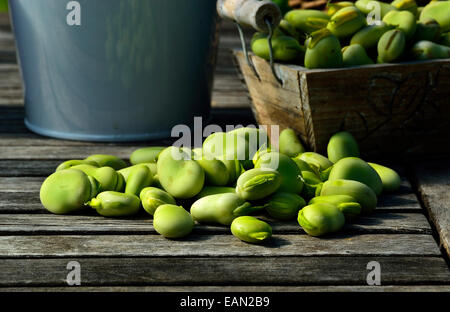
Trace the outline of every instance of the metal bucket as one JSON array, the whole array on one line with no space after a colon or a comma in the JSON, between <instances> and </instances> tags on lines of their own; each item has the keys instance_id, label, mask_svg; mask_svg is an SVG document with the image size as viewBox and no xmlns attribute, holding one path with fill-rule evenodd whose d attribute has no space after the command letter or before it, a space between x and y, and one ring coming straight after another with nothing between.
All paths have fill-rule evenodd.
<instances>
[{"instance_id":1,"label":"metal bucket","mask_svg":"<svg viewBox=\"0 0 450 312\"><path fill-rule=\"evenodd\" d=\"M130 141L154 139L169 137L173 126L179 124L192 125L194 116L208 117L210 107L212 79L215 60L217 15L215 1L207 0L89 0L68 1L54 0L15 0L10 2L10 10L24 86L26 125L31 131L48 136L67 139L95 141Z\"/></svg>"}]
</instances>

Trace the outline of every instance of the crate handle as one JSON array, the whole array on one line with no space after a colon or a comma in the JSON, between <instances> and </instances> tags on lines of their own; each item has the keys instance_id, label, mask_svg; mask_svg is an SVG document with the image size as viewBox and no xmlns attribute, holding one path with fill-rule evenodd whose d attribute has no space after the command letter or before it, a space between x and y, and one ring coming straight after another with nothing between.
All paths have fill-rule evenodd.
<instances>
[{"instance_id":1,"label":"crate handle","mask_svg":"<svg viewBox=\"0 0 450 312\"><path fill-rule=\"evenodd\" d=\"M260 77L254 65L249 56L248 51L246 45L245 39L242 27L239 23L236 22L236 25L238 29L241 42L242 46L243 52L246 58L246 61L248 65L251 69L259 81L261 81Z\"/></svg>"},{"instance_id":2,"label":"crate handle","mask_svg":"<svg viewBox=\"0 0 450 312\"><path fill-rule=\"evenodd\" d=\"M259 81L261 81L260 77L252 61L249 56L242 28L242 26L248 26L252 27L257 31L268 33L268 40L270 60L270 66L275 80L281 85L283 85L283 81L276 74L274 61L272 41L273 35L273 28L279 25L282 18L281 10L277 4L271 1L265 0L217 0L217 11L220 17L235 21L238 29L244 55L245 55L247 63Z\"/></svg>"},{"instance_id":3,"label":"crate handle","mask_svg":"<svg viewBox=\"0 0 450 312\"><path fill-rule=\"evenodd\" d=\"M266 24L269 32L268 33L269 57L269 62L271 69L273 75L276 81L282 86L283 82L278 76L275 69L275 65L273 53L272 39L273 37L273 26L269 19L265 19ZM243 52L245 56L247 64L251 69L259 81L262 81L258 73L254 64L249 56L242 27L239 23L235 23L238 29L241 42L242 46Z\"/></svg>"},{"instance_id":4,"label":"crate handle","mask_svg":"<svg viewBox=\"0 0 450 312\"><path fill-rule=\"evenodd\" d=\"M217 0L217 10L219 15L223 18L232 20L243 26L254 28L256 31L267 32L267 24L264 20L268 18L271 21L273 25L278 25L282 18L281 10L276 3L266 0L262 1L258 0Z\"/></svg>"},{"instance_id":5,"label":"crate handle","mask_svg":"<svg viewBox=\"0 0 450 312\"><path fill-rule=\"evenodd\" d=\"M265 21L269 30L268 39L269 51L270 61L270 65L273 75L276 80L281 86L283 85L283 81L279 78L275 70L274 60L273 53L272 41L273 35L273 30L271 22L267 19L265 19Z\"/></svg>"}]
</instances>

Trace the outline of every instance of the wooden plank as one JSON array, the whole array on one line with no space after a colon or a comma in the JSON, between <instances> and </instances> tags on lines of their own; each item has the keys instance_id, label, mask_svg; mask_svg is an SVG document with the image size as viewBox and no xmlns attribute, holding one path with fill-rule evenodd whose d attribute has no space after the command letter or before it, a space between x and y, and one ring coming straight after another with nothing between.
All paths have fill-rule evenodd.
<instances>
[{"instance_id":1,"label":"wooden plank","mask_svg":"<svg viewBox=\"0 0 450 312\"><path fill-rule=\"evenodd\" d=\"M33 286L67 286L66 281L68 272L66 268L69 261L79 261L81 269L81 282L83 286L157 285L238 285L243 286L262 285L367 285L367 264L371 261L378 261L381 267L382 277L382 285L427 284L436 284L447 285L450 281L450 274L444 260L439 257L263 257L217 258L164 257L132 258L102 258L86 259L78 257L58 259L0 259L0 285L4 287Z\"/></svg>"},{"instance_id":2,"label":"wooden plank","mask_svg":"<svg viewBox=\"0 0 450 312\"><path fill-rule=\"evenodd\" d=\"M43 177L28 177L24 178L10 177L4 177L0 179L0 192L1 194L5 193L16 192L24 194L25 193L34 193L39 192L41 185L45 178Z\"/></svg>"},{"instance_id":3,"label":"wooden plank","mask_svg":"<svg viewBox=\"0 0 450 312\"><path fill-rule=\"evenodd\" d=\"M0 160L0 176L7 177L38 177L47 176L54 172L57 167L62 161L60 160L44 160L46 161L40 160Z\"/></svg>"},{"instance_id":4,"label":"wooden plank","mask_svg":"<svg viewBox=\"0 0 450 312\"><path fill-rule=\"evenodd\" d=\"M121 158L127 159L133 151L143 146L141 145L125 146L121 146L102 144L91 146L61 146L57 148L50 146L5 146L0 149L0 159L5 160L25 160L48 159L57 160L78 159L82 159L93 154L108 154L115 155Z\"/></svg>"},{"instance_id":5,"label":"wooden plank","mask_svg":"<svg viewBox=\"0 0 450 312\"><path fill-rule=\"evenodd\" d=\"M229 58L228 64L221 64L227 68L234 70L227 73L224 73L218 69L214 77L213 94L213 107L223 107L230 103L236 103L236 106L250 107L250 101L248 98L248 92L245 86L241 81L237 74L237 70L231 60L232 56L229 52L226 57ZM24 116L24 111L19 111L23 106L21 82L17 66L12 68L2 69L0 63L0 104L0 112L5 108L9 110L14 107L17 111L14 115L1 114L3 118L8 117L9 119L14 118L22 120ZM228 94L231 98L227 99ZM9 102L11 105L7 106Z\"/></svg>"},{"instance_id":6,"label":"wooden plank","mask_svg":"<svg viewBox=\"0 0 450 312\"><path fill-rule=\"evenodd\" d=\"M423 162L415 166L415 177L422 200L429 213L429 215L437 230L440 238L440 243L445 249L449 257L450 255L450 168L448 165L450 159L443 159L435 161Z\"/></svg>"},{"instance_id":7,"label":"wooden plank","mask_svg":"<svg viewBox=\"0 0 450 312\"><path fill-rule=\"evenodd\" d=\"M108 293L113 292L185 292L194 293L198 292L221 293L241 292L264 293L268 293L281 292L285 293L332 292L450 292L450 286L446 285L413 285L403 286L399 285L395 286L361 286L330 286L326 285L318 286L311 285L305 286L278 286L272 285L268 286L264 285L250 286L225 286L220 286L100 286L96 287L82 286L72 287L74 286L46 287L0 287L0 292L96 292Z\"/></svg>"},{"instance_id":8,"label":"wooden plank","mask_svg":"<svg viewBox=\"0 0 450 312\"><path fill-rule=\"evenodd\" d=\"M402 211L421 212L422 208L415 194L410 193L404 194L384 194L379 197L377 210L384 211Z\"/></svg>"},{"instance_id":9,"label":"wooden plank","mask_svg":"<svg viewBox=\"0 0 450 312\"><path fill-rule=\"evenodd\" d=\"M46 176L50 175L61 161L0 161L0 176L4 176L0 180L0 212L4 213L9 212L14 213L45 212L39 201L38 194L40 187ZM397 194L384 194L380 196L378 205L377 212L382 213L388 213L397 212L401 213L416 212L421 213L422 209L415 194L409 193L401 193Z\"/></svg>"},{"instance_id":10,"label":"wooden plank","mask_svg":"<svg viewBox=\"0 0 450 312\"><path fill-rule=\"evenodd\" d=\"M64 145L75 146L106 146L110 145L119 146L129 146L130 143L122 143L118 142L112 143L106 143L90 142L66 140L55 139L41 136L28 131L20 133L12 132L14 133L0 133L0 146L60 146ZM219 108L221 107L216 107L211 110L210 119L210 124L217 124L223 127L224 126L230 123L230 117L235 123L248 125L251 124L256 124L251 109L247 107L234 109L229 107ZM21 116L17 123L21 123L23 128L23 117L25 113L23 108L9 108L5 109L6 115L10 114L15 115L20 114ZM132 143L137 146L156 145L156 144L167 145L171 145L173 140L167 139L168 140L163 140L147 142L138 142ZM2 118L1 114L4 110L0 108L0 123Z\"/></svg>"},{"instance_id":11,"label":"wooden plank","mask_svg":"<svg viewBox=\"0 0 450 312\"><path fill-rule=\"evenodd\" d=\"M431 235L393 234L376 234L354 235L340 234L323 238L315 238L305 235L277 235L263 246L247 244L230 235L205 235L193 234L181 240L169 240L157 235L93 235L15 236L0 236L0 258L49 258L72 257L169 257L231 257L235 256L268 257L303 256L348 256L353 255L364 256L440 256L441 254L436 243Z\"/></svg>"},{"instance_id":12,"label":"wooden plank","mask_svg":"<svg viewBox=\"0 0 450 312\"><path fill-rule=\"evenodd\" d=\"M0 214L0 235L26 235L77 234L156 234L151 217L143 213L142 215L134 218L125 218L113 219L96 216L93 211L88 215L82 215L60 216L45 214ZM361 218L352 224L347 224L341 233L394 233L398 234L402 233L417 234L432 234L430 226L424 215L420 214L376 213L370 216ZM291 233L295 234L304 233L296 221L284 222L277 221L267 216L258 216L262 219L270 223L273 229L274 234L284 234ZM201 225L197 224L194 230L195 233L222 234L230 234L229 227L210 225Z\"/></svg>"}]
</instances>

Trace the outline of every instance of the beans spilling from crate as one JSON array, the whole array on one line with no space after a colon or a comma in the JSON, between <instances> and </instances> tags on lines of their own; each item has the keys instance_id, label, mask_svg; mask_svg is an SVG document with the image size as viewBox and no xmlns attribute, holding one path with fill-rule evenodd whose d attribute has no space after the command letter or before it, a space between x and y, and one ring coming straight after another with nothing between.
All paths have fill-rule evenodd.
<instances>
[{"instance_id":1,"label":"beans spilling from crate","mask_svg":"<svg viewBox=\"0 0 450 312\"><path fill-rule=\"evenodd\" d=\"M131 167L121 159L110 155L93 155L83 160L70 160L63 163L42 184L40 194L41 202L48 211L57 214L73 214L90 207L105 217L130 217L142 212L153 216L155 231L168 238L179 238L188 235L197 223L227 226L237 238L250 243L262 243L272 237L272 229L263 213L270 215L269 220L291 221L296 219L305 232L313 236L319 236L341 230L346 222L352 222L360 216L372 213L377 205L377 198L381 193L395 191L400 185L400 178L394 170L374 163L368 163L360 158L358 144L349 132L339 132L329 140L327 157L313 152L307 152L293 130L289 129L282 131L279 137L279 150L271 145L267 133L262 130L248 127L236 129L226 133L221 132L210 135L199 149L173 147L149 147L136 150L130 157ZM182 207L190 207L189 211Z\"/></svg>"},{"instance_id":2,"label":"beans spilling from crate","mask_svg":"<svg viewBox=\"0 0 450 312\"><path fill-rule=\"evenodd\" d=\"M327 11L308 9L294 9L287 12L280 24L274 31L272 42L273 56L275 61L290 63L304 66L309 69L324 68L335 68L367 65L377 63L393 63L420 60L426 60L450 58L450 1L432 1L424 7L419 7L414 0L394 0L391 4L370 0L359 0L355 3L346 1L327 4ZM270 52L267 34L256 32L252 38L251 45L253 52L264 59L270 60Z\"/></svg>"}]
</instances>

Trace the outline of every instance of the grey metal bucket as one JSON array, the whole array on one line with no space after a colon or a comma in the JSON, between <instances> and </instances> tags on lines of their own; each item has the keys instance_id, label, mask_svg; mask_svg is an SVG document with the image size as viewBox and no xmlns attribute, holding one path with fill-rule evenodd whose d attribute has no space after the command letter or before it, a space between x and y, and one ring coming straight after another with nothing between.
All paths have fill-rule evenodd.
<instances>
[{"instance_id":1,"label":"grey metal bucket","mask_svg":"<svg viewBox=\"0 0 450 312\"><path fill-rule=\"evenodd\" d=\"M67 139L95 141L129 141L155 139L169 137L173 126L179 124L192 125L194 116L205 117L209 114L216 44L216 3L212 0L94 0L63 1L58 0L10 0L10 9L24 87L26 126L34 132L48 136Z\"/></svg>"}]
</instances>

